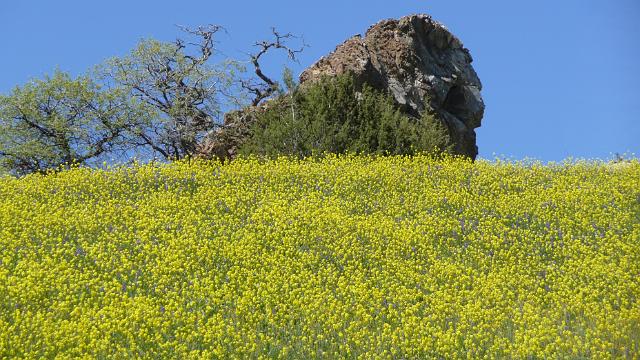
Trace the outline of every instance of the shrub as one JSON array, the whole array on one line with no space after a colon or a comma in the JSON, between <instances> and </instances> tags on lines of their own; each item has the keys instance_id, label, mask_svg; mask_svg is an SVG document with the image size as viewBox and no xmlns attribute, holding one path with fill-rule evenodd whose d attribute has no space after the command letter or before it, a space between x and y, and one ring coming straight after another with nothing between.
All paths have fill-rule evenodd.
<instances>
[{"instance_id":1,"label":"shrub","mask_svg":"<svg viewBox=\"0 0 640 360\"><path fill-rule=\"evenodd\" d=\"M362 89L358 89L351 75L344 75L335 77L326 77L315 83L301 87L292 85L287 94L269 103L264 111L258 114L251 129L251 135L239 150L243 155L254 154L270 157L281 155L293 155L301 158L326 152L339 154L346 153L369 154L407 155L419 152L432 153L450 151L451 146L447 129L433 114L427 112L419 119L411 118L402 113L395 104L392 97L365 84Z\"/></svg>"}]
</instances>

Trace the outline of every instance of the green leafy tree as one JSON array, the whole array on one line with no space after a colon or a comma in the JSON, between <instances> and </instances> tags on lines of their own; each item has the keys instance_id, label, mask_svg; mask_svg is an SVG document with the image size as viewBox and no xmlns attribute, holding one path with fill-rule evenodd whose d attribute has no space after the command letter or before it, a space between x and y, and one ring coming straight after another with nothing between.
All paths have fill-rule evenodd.
<instances>
[{"instance_id":1,"label":"green leafy tree","mask_svg":"<svg viewBox=\"0 0 640 360\"><path fill-rule=\"evenodd\" d=\"M238 74L242 69L238 62L227 60L213 64L214 57L218 55L215 48L214 35L222 28L213 25L193 29L182 28L198 41L191 44L179 39L172 43L167 43L154 40L144 40L127 56L120 58L114 58L98 68L98 73L104 82L112 83L143 103L153 120L145 127L137 129L138 144L147 146L155 153L166 159L177 159L193 155L196 151L198 142L209 132L221 124L222 113L232 107L243 103L241 92L237 91L239 87Z\"/></svg>"},{"instance_id":2,"label":"green leafy tree","mask_svg":"<svg viewBox=\"0 0 640 360\"><path fill-rule=\"evenodd\" d=\"M204 136L218 133L217 129L224 126L224 112L250 104L256 105L280 92L279 84L265 74L260 67L261 58L272 50L284 50L292 61L301 50L288 48L287 41L296 37L290 34L282 34L273 29L274 40L254 43L259 50L250 56L249 62L254 68L254 75L244 76L245 68L237 61L229 59L216 60L220 56L215 47L214 35L222 29L218 25L209 25L192 29L181 27L191 38L189 42L179 39L172 43L144 40L127 56L112 59L97 67L93 77L83 76L75 79L58 70L53 76L18 87L9 95L0 97L0 167L17 175L49 170L74 163L92 165L109 155L118 154L121 161L133 154L167 160L178 159L198 154Z\"/></svg>"},{"instance_id":3,"label":"green leafy tree","mask_svg":"<svg viewBox=\"0 0 640 360\"><path fill-rule=\"evenodd\" d=\"M51 76L47 76L43 79L33 81L21 87L17 87L8 95L0 97L0 168L15 175L22 175L34 172L42 172L75 163L89 165L107 155L124 152L132 147L128 135L134 128L144 126L145 112L123 93L116 89L103 89L87 76L74 78L63 72L57 71Z\"/></svg>"},{"instance_id":4,"label":"green leafy tree","mask_svg":"<svg viewBox=\"0 0 640 360\"><path fill-rule=\"evenodd\" d=\"M287 94L267 104L267 109L257 114L251 129L251 134L240 150L241 155L255 154L267 156L276 156L282 154L304 157L325 152L338 153L365 153L398 155L425 152L429 153L450 151L451 147L447 129L432 113L425 112L420 119L409 118L398 109L391 96L375 90L365 84L361 89L357 89L352 76L348 75L324 78L310 85L299 86L293 82L290 73L285 72L285 83L290 90Z\"/></svg>"}]
</instances>

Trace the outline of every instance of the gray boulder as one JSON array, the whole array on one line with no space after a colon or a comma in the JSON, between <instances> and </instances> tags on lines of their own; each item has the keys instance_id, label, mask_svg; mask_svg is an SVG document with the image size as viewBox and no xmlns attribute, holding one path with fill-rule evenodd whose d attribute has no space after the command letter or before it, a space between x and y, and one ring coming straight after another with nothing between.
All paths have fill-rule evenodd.
<instances>
[{"instance_id":1,"label":"gray boulder","mask_svg":"<svg viewBox=\"0 0 640 360\"><path fill-rule=\"evenodd\" d=\"M472 59L468 49L464 48L460 40L447 30L445 26L434 20L429 15L412 15L397 19L384 20L370 27L364 37L357 34L337 47L332 53L322 58L302 73L300 77L301 84L311 82L325 75L333 76L349 72L353 75L357 85L368 84L377 89L390 92L406 114L417 118L426 110L433 111L439 119L445 123L455 144L454 152L475 159L477 152L475 128L480 127L485 106L480 93L482 86L479 78L471 65Z\"/></svg>"}]
</instances>

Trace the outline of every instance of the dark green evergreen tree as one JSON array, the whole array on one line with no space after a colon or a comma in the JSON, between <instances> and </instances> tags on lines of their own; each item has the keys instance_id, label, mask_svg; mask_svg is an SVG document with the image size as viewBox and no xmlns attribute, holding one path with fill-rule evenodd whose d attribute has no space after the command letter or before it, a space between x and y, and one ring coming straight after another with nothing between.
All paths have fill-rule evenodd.
<instances>
[{"instance_id":1,"label":"dark green evergreen tree","mask_svg":"<svg viewBox=\"0 0 640 360\"><path fill-rule=\"evenodd\" d=\"M251 135L241 148L240 153L245 155L252 154L270 157L281 155L293 155L301 158L326 152L339 153L406 155L422 152L432 153L450 151L451 147L447 129L431 112L425 112L420 119L411 118L401 112L395 104L391 96L375 90L366 84L358 90L352 76L344 75L336 77L326 77L310 85L298 86L285 76L288 89L287 94L269 103L264 111L258 113L251 129Z\"/></svg>"}]
</instances>

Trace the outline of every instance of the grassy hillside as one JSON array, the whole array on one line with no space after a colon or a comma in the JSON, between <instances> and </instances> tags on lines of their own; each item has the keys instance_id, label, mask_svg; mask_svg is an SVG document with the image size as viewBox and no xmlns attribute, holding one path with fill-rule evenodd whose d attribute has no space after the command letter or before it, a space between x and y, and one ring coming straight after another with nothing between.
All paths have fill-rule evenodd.
<instances>
[{"instance_id":1,"label":"grassy hillside","mask_svg":"<svg viewBox=\"0 0 640 360\"><path fill-rule=\"evenodd\" d=\"M101 171L77 169L52 175L0 179L0 357L104 356L179 357L346 357L377 358L471 357L558 358L640 357L640 162L614 167L599 163L578 162L554 165L475 162L452 159L438 161L419 156L412 158L330 157L324 160L236 161L230 164L198 162Z\"/></svg>"}]
</instances>

